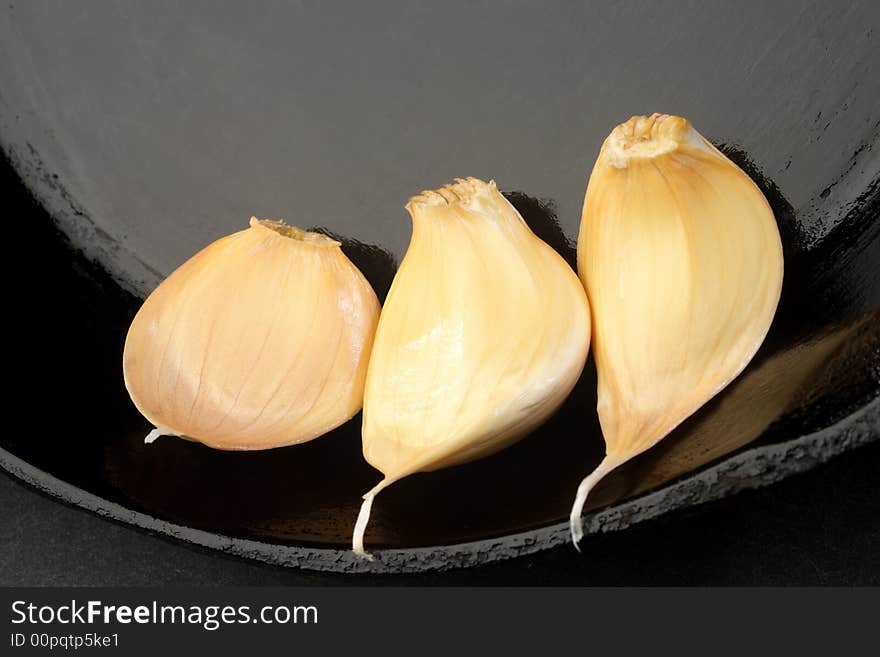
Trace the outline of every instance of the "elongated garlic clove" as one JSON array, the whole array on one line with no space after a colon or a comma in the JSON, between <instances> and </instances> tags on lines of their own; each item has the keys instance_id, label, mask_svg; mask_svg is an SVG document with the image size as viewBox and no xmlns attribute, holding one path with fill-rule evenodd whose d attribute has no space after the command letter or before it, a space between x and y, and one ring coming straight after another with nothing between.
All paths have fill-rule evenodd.
<instances>
[{"instance_id":1,"label":"elongated garlic clove","mask_svg":"<svg viewBox=\"0 0 880 657\"><path fill-rule=\"evenodd\" d=\"M578 271L588 293L593 314L593 344L598 376L598 412L606 444L606 459L580 485L569 521L575 547L582 536L582 510L589 491L605 474L655 444L735 378L753 357L769 329L780 295L783 273L782 245L772 211L762 193L750 179L681 117L655 114L650 117L635 117L615 128L603 144L587 187L578 244Z\"/></svg>"},{"instance_id":2,"label":"elongated garlic clove","mask_svg":"<svg viewBox=\"0 0 880 657\"><path fill-rule=\"evenodd\" d=\"M537 427L562 404L582 372L589 348L590 324L587 297L576 275L557 253L534 234L493 183L470 178L412 198L406 207L413 219L413 233L409 248L391 286L380 320L367 376L363 422L364 458L386 476L365 498L353 535L353 551L364 557L363 538L374 496L385 487L410 474L438 469L477 459L502 449Z\"/></svg>"},{"instance_id":3,"label":"elongated garlic clove","mask_svg":"<svg viewBox=\"0 0 880 657\"><path fill-rule=\"evenodd\" d=\"M126 339L123 362L126 387L138 410L158 428L147 437L148 443L161 435L179 435L219 449L240 450L264 449L305 442L323 434L354 416L361 409L367 365L380 308L370 284L342 252L339 243L321 234L303 231L276 221L251 219L249 228L216 241L184 263L149 296L133 320Z\"/></svg>"}]
</instances>

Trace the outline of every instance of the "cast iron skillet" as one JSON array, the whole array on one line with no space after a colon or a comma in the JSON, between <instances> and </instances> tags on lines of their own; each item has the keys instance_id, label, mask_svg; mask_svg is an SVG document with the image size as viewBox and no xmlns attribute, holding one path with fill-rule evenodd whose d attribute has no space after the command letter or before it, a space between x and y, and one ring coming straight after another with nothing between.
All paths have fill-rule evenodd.
<instances>
[{"instance_id":1,"label":"cast iron skillet","mask_svg":"<svg viewBox=\"0 0 880 657\"><path fill-rule=\"evenodd\" d=\"M359 563L346 550L361 497L380 477L360 456L359 418L307 445L253 453L226 453L167 437L148 447L141 441L150 427L131 405L121 381L121 351L126 330L143 294L197 248L242 226L251 212L334 233L383 298L408 239L409 225L400 208L407 196L461 174L495 178L535 231L574 265L573 244L586 177L603 137L633 112L670 111L688 116L759 184L774 209L785 248L786 272L781 303L767 340L744 374L659 445L609 476L590 498L588 531L608 530L776 480L876 438L880 432L880 127L877 109L880 83L867 73L879 59L872 45L877 10L847 13L808 7L772 22L778 7L671 14L631 1L593 12L562 6L552 15L533 9L410 10L330 17L291 7L260 18L237 16L235 7L199 16L92 10L47 14L28 6L3 10L0 45L18 56L0 58L0 138L8 160L3 177L21 178L47 212L40 221L10 223L8 243L39 246L24 279L36 283L11 290L28 328L20 384L44 411L24 428L0 433L0 465L40 489L112 518L222 550L280 564L330 570L399 572L465 566L542 550L567 540L566 518L578 482L602 457L592 361L561 411L530 437L501 454L464 466L409 478L388 489L376 502L366 541L378 560Z\"/></svg>"}]
</instances>

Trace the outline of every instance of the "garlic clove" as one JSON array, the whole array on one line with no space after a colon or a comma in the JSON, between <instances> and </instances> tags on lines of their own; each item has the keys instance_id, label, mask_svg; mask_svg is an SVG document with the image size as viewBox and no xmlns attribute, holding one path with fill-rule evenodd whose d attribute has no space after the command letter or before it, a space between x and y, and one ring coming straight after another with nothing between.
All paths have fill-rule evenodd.
<instances>
[{"instance_id":1,"label":"garlic clove","mask_svg":"<svg viewBox=\"0 0 880 657\"><path fill-rule=\"evenodd\" d=\"M406 207L413 220L413 237L389 292L379 322L367 376L363 420L363 448L365 459L384 474L384 479L366 495L353 535L353 550L364 557L363 538L374 495L392 483L413 473L439 469L477 459L503 449L545 421L562 404L581 374L589 350L590 320L586 295L576 275L559 254L532 233L520 215L491 182L468 178L410 199Z\"/></svg>"},{"instance_id":2,"label":"garlic clove","mask_svg":"<svg viewBox=\"0 0 880 657\"><path fill-rule=\"evenodd\" d=\"M264 449L305 442L323 434L353 417L361 409L367 365L380 307L372 287L331 238L273 221L251 218L249 228L216 241L184 263L149 296L133 320L126 339L122 362L127 390L139 411L157 427L146 439L149 443L160 435L178 435L219 449L240 450Z\"/></svg>"},{"instance_id":3,"label":"garlic clove","mask_svg":"<svg viewBox=\"0 0 880 657\"><path fill-rule=\"evenodd\" d=\"M608 472L655 444L735 378L754 356L769 328L779 300L783 274L783 258L779 233L770 206L752 180L697 132L685 118L655 114L650 117L637 116L616 127L603 144L587 186L578 245L578 269L590 301L593 318L593 345L598 377L598 412L606 444L606 459L580 484L570 518L572 538L576 546L582 535L582 508L589 492Z\"/></svg>"}]
</instances>

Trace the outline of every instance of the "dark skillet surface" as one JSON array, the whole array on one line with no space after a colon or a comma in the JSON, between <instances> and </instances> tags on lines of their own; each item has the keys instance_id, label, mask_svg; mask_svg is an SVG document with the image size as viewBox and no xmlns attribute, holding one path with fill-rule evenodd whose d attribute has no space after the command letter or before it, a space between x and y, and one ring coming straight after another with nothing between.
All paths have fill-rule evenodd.
<instances>
[{"instance_id":1,"label":"dark skillet surface","mask_svg":"<svg viewBox=\"0 0 880 657\"><path fill-rule=\"evenodd\" d=\"M119 376L119 356L128 324L139 303L101 271L70 250L45 217L35 221L14 223L11 233L24 242L41 244L41 281L51 281L53 304L40 295L27 295L20 301L32 328L26 340L40 348L28 356L37 362L25 370L23 384L28 391L45 388L47 372L53 372L52 386L66 394L52 397L50 411L40 418L38 440L33 430L3 434L2 447L42 470L113 502L189 527L280 543L345 546L358 505L358 495L375 476L359 454L358 418L323 439L300 447L249 453L223 452L169 438L148 447L141 442L148 426L131 405ZM878 342L877 287L865 294L867 284L877 284L879 222L867 222L867 228L847 243L831 244L839 268L817 269L790 256L787 287L773 329L761 351L739 381L702 410L658 447L620 470L592 499L592 508L618 501L672 479L739 448L784 440L829 426L874 399L878 389ZM563 520L579 477L600 458L602 446L595 420L595 373L589 366L573 396L553 419L527 439L495 457L445 471L410 478L389 491L376 510L370 537L393 547L450 544L523 531ZM802 287L794 293L788 281L797 281ZM529 217L530 206L514 198Z\"/></svg>"},{"instance_id":2,"label":"dark skillet surface","mask_svg":"<svg viewBox=\"0 0 880 657\"><path fill-rule=\"evenodd\" d=\"M880 496L876 496L876 473L880 465L880 442L836 458L825 465L772 486L672 513L622 532L585 537L582 555L566 545L526 558L447 572L404 575L350 575L306 572L253 563L140 532L59 503L28 488L12 477L0 477L0 507L6 510L0 541L0 583L7 585L332 585L336 584L477 585L504 584L549 585L771 585L880 585L875 556L880 539ZM26 195L7 167L0 167L0 187L14 216L47 226L47 218ZM51 427L75 439L84 435L64 425L63 417L85 393L72 400L56 399L62 406L43 417L59 416ZM82 263L46 258L55 264L41 281L56 282L75 275ZM49 329L30 335L34 323L21 326L22 343L32 345L56 340ZM57 316L83 311L77 309L82 297L56 295ZM43 229L26 236L48 247L50 256L58 256L55 232ZM34 353L13 353L13 363L30 372ZM26 302L28 311L40 306L31 297L32 288L24 286L14 300ZM24 391L45 390L45 381L31 373ZM43 440L48 433L13 424L35 442ZM59 349L44 357L36 353L38 367L49 368ZM77 331L76 345L89 347L88 331ZM22 407L46 409L45 405L25 399ZM114 404L106 408L112 416Z\"/></svg>"},{"instance_id":3,"label":"dark skillet surface","mask_svg":"<svg viewBox=\"0 0 880 657\"><path fill-rule=\"evenodd\" d=\"M761 185L775 210L786 249L786 277L781 306L765 345L741 378L661 444L616 473L592 496L590 509L614 505L753 448L782 443L833 426L867 405L880 392L880 226L876 179L878 130L875 79L864 74L878 58L869 48L872 23L847 14L828 20L798 49L776 40L750 58L764 32L739 16L734 34L751 38L733 50L729 35L697 62L678 41L651 37L621 58L602 59L602 65L636 77L640 84L619 89L576 128L586 141L574 147L560 126L535 125L568 160L550 180L528 136L518 145L534 156L530 166L508 170L507 179L527 181L566 198L538 200L521 191L509 194L535 231L569 259L588 165L612 123L635 111L672 110L687 114ZM44 472L121 506L190 528L280 545L345 547L361 495L378 477L359 455L358 418L323 439L300 447L247 454L217 452L170 438L148 447L140 442L149 427L128 402L118 369L122 340L139 301L103 271L109 267L129 290L149 282L123 253L135 242L150 271L162 272L162 258L181 260L191 247L239 225L229 211L215 210L216 226L200 219L179 228L186 239L168 241L168 248L125 240L125 233L144 207L133 203L122 224L101 225L108 217L77 204L65 183L88 199L81 176L58 174L37 147L25 151L8 135L22 136L6 112L1 135L16 166L73 244L42 219L14 224L12 235L41 246L40 271L51 282L52 304L42 295L25 294L20 301L33 327L26 339L41 346L21 383L43 399L49 375L55 394L37 427L2 435L0 447ZM589 364L583 379L561 412L532 436L500 455L458 468L413 477L392 487L377 501L368 537L370 546L400 548L448 545L542 529L565 520L576 483L601 457L602 444L595 415L595 373ZM384 207L359 214L337 208L323 226L337 234L364 238L363 223L379 248L349 239L344 247L383 296L409 225ZM503 188L505 165L449 149L420 186L437 184L432 173L458 175L457 164L496 169ZM690 30L690 45L709 43L699 33L724 17L702 15L666 24L669 30ZM340 173L340 184L362 185L364 175L381 191L388 164ZM729 67L728 87L749 84L740 103L724 103L724 86L708 73ZM500 146L501 133L449 131L459 141L485 140L485 152ZM609 18L613 27L628 31L627 15L638 10L635 2ZM825 11L813 4L789 22L796 26ZM272 151L272 158L289 158L289 167L308 168L300 156ZM536 100L538 115L557 105L551 93ZM562 97L573 103L587 103L583 86ZM816 70L792 80L781 74L800 72L810 56ZM108 179L108 203L119 202L120 190ZM665 75L639 77L638 64ZM244 198L256 192L246 178L240 185ZM474 73L463 73L467 89L474 94ZM642 107L675 99L680 107ZM819 69L829 76L819 96ZM689 88L699 81L708 84L703 94ZM277 198L278 207L294 207L292 200ZM47 18L30 16L31 25L42 26ZM413 155L421 172L431 163ZM406 187L408 174L388 186ZM771 466L786 472L785 458ZM770 57L776 68L756 65ZM142 225L160 226L168 217Z\"/></svg>"},{"instance_id":4,"label":"dark skillet surface","mask_svg":"<svg viewBox=\"0 0 880 657\"><path fill-rule=\"evenodd\" d=\"M128 586L233 585L627 585L705 586L710 585L880 585L876 554L880 538L880 496L876 496L876 473L880 467L880 442L843 455L803 475L794 476L776 485L672 513L621 532L587 536L580 555L567 544L524 558L445 572L385 575L322 573L272 566L236 558L119 525L35 493L14 478L0 476L0 505L17 510L0 535L0 583L5 585Z\"/></svg>"}]
</instances>

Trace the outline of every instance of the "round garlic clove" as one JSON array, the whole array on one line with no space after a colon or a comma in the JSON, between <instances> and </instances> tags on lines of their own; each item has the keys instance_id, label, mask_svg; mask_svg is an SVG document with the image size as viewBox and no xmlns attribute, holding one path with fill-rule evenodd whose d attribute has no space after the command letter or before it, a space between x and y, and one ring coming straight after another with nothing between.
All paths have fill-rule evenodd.
<instances>
[{"instance_id":1,"label":"round garlic clove","mask_svg":"<svg viewBox=\"0 0 880 657\"><path fill-rule=\"evenodd\" d=\"M123 361L126 388L139 411L158 428L147 437L148 442L160 435L178 435L219 449L240 450L265 449L309 441L346 422L361 409L367 365L380 308L376 295L364 277L342 252L339 243L321 234L303 231L276 221L250 219L250 228L217 240L182 265L149 296L133 320L126 339Z\"/></svg>"}]
</instances>

